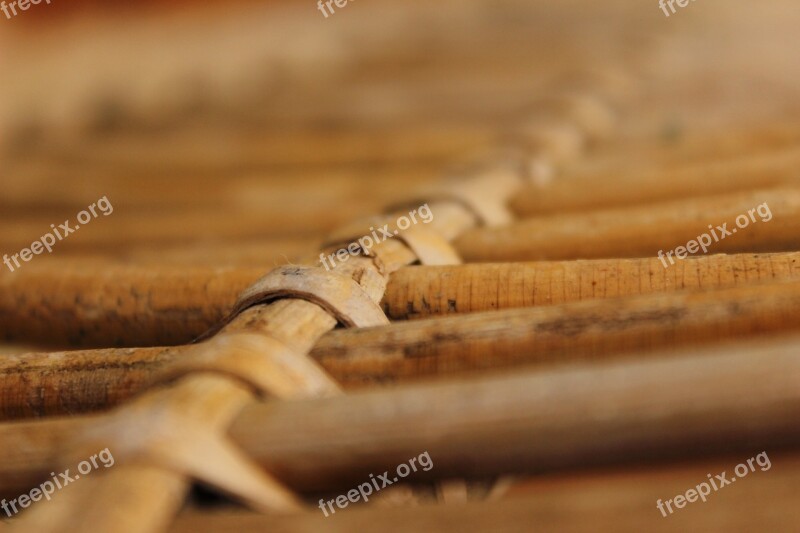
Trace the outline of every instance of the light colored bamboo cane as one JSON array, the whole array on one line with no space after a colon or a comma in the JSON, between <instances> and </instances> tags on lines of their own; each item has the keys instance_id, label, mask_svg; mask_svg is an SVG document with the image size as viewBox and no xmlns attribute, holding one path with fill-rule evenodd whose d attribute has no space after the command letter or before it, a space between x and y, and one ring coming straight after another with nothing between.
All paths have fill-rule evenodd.
<instances>
[{"instance_id":1,"label":"light colored bamboo cane","mask_svg":"<svg viewBox=\"0 0 800 533\"><path fill-rule=\"evenodd\" d=\"M541 366L585 360L606 360L628 357L656 348L679 347L797 331L796 315L800 310L800 282L746 286L707 292L648 295L619 299L594 300L537 308L473 314L400 323L364 330L335 330L320 338L310 355L343 386L350 388L437 376L522 366ZM158 381L166 365L194 356L191 347L102 350L11 356L0 362L0 378L5 384L0 410L0 420L102 410L126 401Z\"/></svg>"},{"instance_id":2,"label":"light colored bamboo cane","mask_svg":"<svg viewBox=\"0 0 800 533\"><path fill-rule=\"evenodd\" d=\"M465 261L503 261L575 259L586 259L608 257L655 257L661 250L665 254L707 233L712 242L708 249L716 253L792 251L800 248L800 188L772 189L661 203L645 206L613 209L584 214L570 214L530 219L502 228L473 230L460 237L455 244ZM737 229L735 219L740 216L748 217L748 211L766 203L773 217L769 222L762 222L759 215L754 215L756 222L750 221L746 228ZM722 239L724 233L715 227L724 224L727 230L735 233ZM710 231L715 231L719 242L714 242Z\"/></svg>"},{"instance_id":3,"label":"light colored bamboo cane","mask_svg":"<svg viewBox=\"0 0 800 533\"><path fill-rule=\"evenodd\" d=\"M458 477L482 478L495 475L536 473L597 465L731 452L742 453L800 444L800 431L795 423L800 413L800 339L796 338L724 345L702 352L686 352L677 358L579 365L537 373L516 372L512 375L391 388L321 399L251 404L243 408L231 426L230 437L254 460L296 490L314 492L352 488L369 476L428 450L436 466L417 481ZM46 478L70 446L69 439L85 433L102 418L94 417L73 417L0 425L0 436L6 451L0 457L0 493L13 496ZM96 472L79 483L91 484L94 479L107 477ZM104 474L122 470L118 464ZM70 499L66 490L58 498Z\"/></svg>"}]
</instances>

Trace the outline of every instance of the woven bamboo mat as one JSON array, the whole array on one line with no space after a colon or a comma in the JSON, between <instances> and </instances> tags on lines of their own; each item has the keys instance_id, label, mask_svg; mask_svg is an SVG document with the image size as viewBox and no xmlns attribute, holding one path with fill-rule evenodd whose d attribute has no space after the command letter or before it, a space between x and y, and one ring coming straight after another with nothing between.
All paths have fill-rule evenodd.
<instances>
[{"instance_id":1,"label":"woven bamboo mat","mask_svg":"<svg viewBox=\"0 0 800 533\"><path fill-rule=\"evenodd\" d=\"M644 2L417 1L253 2L116 5L8 2L0 17L0 389L0 527L34 532L279 531L796 531L798 527L800 380L800 75L794 55L800 8L787 0L733 4L719 0Z\"/></svg>"}]
</instances>

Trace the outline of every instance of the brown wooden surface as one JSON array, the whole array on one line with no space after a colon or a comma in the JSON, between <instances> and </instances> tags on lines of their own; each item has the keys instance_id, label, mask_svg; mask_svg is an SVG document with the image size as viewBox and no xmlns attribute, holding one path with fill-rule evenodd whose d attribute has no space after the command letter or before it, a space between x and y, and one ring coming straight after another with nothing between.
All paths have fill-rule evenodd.
<instances>
[{"instance_id":1,"label":"brown wooden surface","mask_svg":"<svg viewBox=\"0 0 800 533\"><path fill-rule=\"evenodd\" d=\"M509 494L501 500L448 506L425 506L395 509L373 506L351 505L326 519L318 508L301 514L261 515L235 510L200 511L187 508L178 518L169 531L181 533L210 528L223 532L260 531L292 532L303 528L323 532L341 532L378 530L386 532L429 531L487 531L509 533L524 531L641 531L672 532L694 530L745 532L763 530L792 532L800 518L795 504L800 480L800 460L795 453L775 453L767 451L772 466L765 472L759 466L741 482L714 493L704 502L699 500L664 518L656 508L656 501L674 498L707 479L707 474L715 475L724 471L731 472L736 465L753 456L746 453L687 463L675 463L656 467L589 470L585 472L520 479Z\"/></svg>"},{"instance_id":2,"label":"brown wooden surface","mask_svg":"<svg viewBox=\"0 0 800 533\"><path fill-rule=\"evenodd\" d=\"M744 453L799 445L800 437L795 421L800 414L800 362L797 338L715 347L710 352L684 353L684 357L570 366L535 373L515 372L511 375L405 386L323 399L251 404L243 409L231 426L230 437L253 459L297 490L316 491L349 489L371 473L382 471L427 450L436 466L418 481L456 477L483 477L509 473L529 473L731 452ZM99 418L73 417L0 425L0 435L9 452L0 458L0 487L4 495L31 485L54 469L73 438L100 422Z\"/></svg>"},{"instance_id":3,"label":"brown wooden surface","mask_svg":"<svg viewBox=\"0 0 800 533\"><path fill-rule=\"evenodd\" d=\"M32 263L13 275L0 277L0 337L59 347L156 346L188 343L219 323L234 305L237 295L265 273L261 267L207 267L170 265L160 261L151 266L129 266L96 260L86 261ZM392 320L501 309L547 305L590 299L670 292L677 290L724 288L753 282L797 279L798 253L778 254L709 255L678 262L666 270L658 259L626 259L496 264L471 264L449 267L406 267L392 274L381 306Z\"/></svg>"},{"instance_id":4,"label":"brown wooden surface","mask_svg":"<svg viewBox=\"0 0 800 533\"><path fill-rule=\"evenodd\" d=\"M590 300L537 308L506 310L396 323L390 326L357 330L339 329L321 336L309 354L340 383L349 388L436 376L443 378L461 373L531 365L542 366L586 360L602 361L619 358L646 357L647 351L668 347L677 348L751 337L765 339L772 335L798 330L796 316L800 308L800 282L790 282L750 285L720 290ZM102 350L35 354L7 357L0 365L0 376L6 384L0 404L1 417L10 419L105 409L129 399L155 382L168 363L194 356L191 347L166 348ZM246 319L256 323L264 319L260 310L245 312Z\"/></svg>"},{"instance_id":5,"label":"brown wooden surface","mask_svg":"<svg viewBox=\"0 0 800 533\"><path fill-rule=\"evenodd\" d=\"M458 239L455 244L463 259L468 262L581 259L621 257L655 257L660 250L666 253L710 231L708 227L726 224L729 232L736 228L734 221L736 217L766 202L774 216L770 222L762 222L757 214L756 222L712 244L709 249L717 253L764 252L792 251L800 248L800 189L773 189L716 195L712 198L691 198L648 205L527 219L502 228L481 228L469 232Z\"/></svg>"}]
</instances>

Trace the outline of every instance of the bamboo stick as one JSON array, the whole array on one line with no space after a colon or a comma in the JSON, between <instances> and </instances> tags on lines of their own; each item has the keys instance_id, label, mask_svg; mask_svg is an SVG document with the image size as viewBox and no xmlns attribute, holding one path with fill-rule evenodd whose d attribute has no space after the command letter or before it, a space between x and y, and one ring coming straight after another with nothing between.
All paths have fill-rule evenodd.
<instances>
[{"instance_id":1,"label":"bamboo stick","mask_svg":"<svg viewBox=\"0 0 800 533\"><path fill-rule=\"evenodd\" d=\"M800 151L794 145L783 149L748 154L716 161L690 164L682 167L651 170L647 172L627 173L614 166L613 175L595 175L584 178L554 180L545 187L531 186L513 199L511 203L513 209L522 216L538 216L546 214L592 210L701 196L714 197L722 191L729 193L738 191L760 189L772 186L800 184L796 170L800 163ZM610 179L614 181L612 187L598 186Z\"/></svg>"},{"instance_id":2,"label":"bamboo stick","mask_svg":"<svg viewBox=\"0 0 800 533\"><path fill-rule=\"evenodd\" d=\"M170 531L180 533L209 529L223 533L245 531L293 532L301 529L332 533L375 529L388 533L412 531L487 531L508 533L520 531L522 524L531 524L536 530L559 531L644 531L661 532L729 529L733 531L792 531L800 518L794 510L800 478L800 459L796 452L777 452L767 450L772 467L762 473L759 465L746 477L747 481L712 494L704 504L687 505L665 519L655 506L658 500L670 499L701 483L709 473L731 472L733 467L750 457L732 455L684 464L671 464L668 469L663 466L614 469L525 478L519 481L508 497L503 500L455 506L433 506L390 508L358 505L350 507L326 519L319 509L285 516L266 515L226 509L205 511L189 508L179 516Z\"/></svg>"},{"instance_id":3,"label":"bamboo stick","mask_svg":"<svg viewBox=\"0 0 800 533\"><path fill-rule=\"evenodd\" d=\"M316 492L354 487L372 474L428 450L436 466L417 481L461 477L482 478L507 474L539 473L573 468L729 452L741 453L800 445L800 431L795 423L800 413L800 339L796 338L720 346L704 352L685 352L677 358L579 365L538 373L516 372L512 375L389 388L331 398L247 405L233 422L229 435L250 457L296 490ZM73 417L0 425L0 436L6 450L0 457L0 492L4 495L18 493L47 477L70 444L69 438L82 434L98 422L99 417Z\"/></svg>"},{"instance_id":4,"label":"bamboo stick","mask_svg":"<svg viewBox=\"0 0 800 533\"><path fill-rule=\"evenodd\" d=\"M218 323L231 311L238 294L263 274L263 268L221 268L170 266L159 260L157 269L79 261L36 262L12 274L0 276L0 337L60 347L157 346L188 343ZM382 304L387 317L398 320L448 314L556 304L595 298L607 298L705 288L725 288L758 281L775 281L797 279L800 269L799 253L753 255L713 255L682 261L666 270L656 258L497 264L469 264L456 266L402 268L391 275Z\"/></svg>"},{"instance_id":5,"label":"bamboo stick","mask_svg":"<svg viewBox=\"0 0 800 533\"><path fill-rule=\"evenodd\" d=\"M710 250L717 253L790 251L800 249L798 230L800 226L800 189L771 189L662 203L638 207L619 208L585 214L571 214L529 219L501 228L479 228L466 233L454 243L465 261L503 261L577 259L612 257L655 257L661 249L665 254L696 239L703 234L715 231L720 242L711 242ZM735 218L767 203L774 219L764 223L755 215L757 222L751 222L745 229L736 229ZM738 231L722 239L723 233L714 226L727 224L727 231Z\"/></svg>"},{"instance_id":6,"label":"bamboo stick","mask_svg":"<svg viewBox=\"0 0 800 533\"><path fill-rule=\"evenodd\" d=\"M400 269L392 275L382 305L390 318L398 320L430 317L440 315L559 304L597 298L610 298L673 292L679 290L726 288L755 282L797 279L800 274L800 253L777 253L773 254L746 254L701 256L678 262L666 270L657 258L604 259L590 260L493 264L468 264L456 266L416 267Z\"/></svg>"},{"instance_id":7,"label":"bamboo stick","mask_svg":"<svg viewBox=\"0 0 800 533\"><path fill-rule=\"evenodd\" d=\"M84 163L69 164L65 162L54 168L56 162L42 156L9 163L8 174L21 180L11 180L0 203L4 209L32 208L65 209L68 214L87 199L86 190L101 190L113 200L115 207L134 209L152 209L156 207L170 207L174 209L198 208L219 209L229 205L239 208L245 207L256 210L267 202L299 193L311 196L347 197L356 206L371 199L373 205L396 199L398 194L407 192L409 184L418 185L436 178L442 172L440 158L424 158L419 162L404 160L381 166L385 179L380 188L366 188L375 174L369 165L327 166L286 166L274 165L261 167L251 164L227 168L226 180L219 180L219 173L193 169L185 173L177 171L166 173L154 168L152 172L141 172L132 167L115 168L114 180L108 181L108 170ZM82 188L65 190L58 188L63 179L71 179ZM312 145L314 137L297 141ZM186 195L186 187L196 186L191 195ZM154 187L161 193L153 198ZM59 196L53 194L55 187ZM470 151L476 148L469 144Z\"/></svg>"},{"instance_id":8,"label":"bamboo stick","mask_svg":"<svg viewBox=\"0 0 800 533\"><path fill-rule=\"evenodd\" d=\"M708 131L691 127L682 129L675 135L655 134L625 138L613 138L585 157L565 163L559 174L567 179L618 179L621 173L627 179L636 175L642 176L672 170L679 173L689 168L697 168L704 162L712 168L724 160L765 160L764 156L774 156L784 153L800 140L800 126L790 118L784 121L772 118L767 121L737 123L725 128L714 128Z\"/></svg>"},{"instance_id":9,"label":"bamboo stick","mask_svg":"<svg viewBox=\"0 0 800 533\"><path fill-rule=\"evenodd\" d=\"M406 322L364 330L335 330L323 336L309 354L345 388L455 374L532 365L539 367L568 362L624 358L658 348L681 347L795 331L798 326L794 318L800 309L800 282L745 286L717 291L638 296L621 299L594 300L537 308L512 310ZM155 383L166 365L192 356L191 347L102 350L11 356L0 362L0 378L5 383L0 409L0 420L104 410L129 399Z\"/></svg>"}]
</instances>

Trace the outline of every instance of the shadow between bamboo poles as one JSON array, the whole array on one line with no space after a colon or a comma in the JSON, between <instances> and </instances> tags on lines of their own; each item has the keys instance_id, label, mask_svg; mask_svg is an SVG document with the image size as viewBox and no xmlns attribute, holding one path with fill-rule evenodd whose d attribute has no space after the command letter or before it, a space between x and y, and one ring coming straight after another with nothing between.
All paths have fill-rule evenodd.
<instances>
[{"instance_id":1,"label":"shadow between bamboo poles","mask_svg":"<svg viewBox=\"0 0 800 533\"><path fill-rule=\"evenodd\" d=\"M685 352L679 357L562 367L541 373L520 372L510 375L405 386L350 394L334 398L250 404L241 411L230 428L230 437L254 460L296 490L310 492L351 488L368 476L428 450L435 466L420 482L452 477L483 478L497 475L535 473L599 465L681 458L714 453L772 450L800 445L800 430L795 422L800 414L800 337L720 346L701 351ZM58 462L70 439L96 424L103 417L70 417L37 422L0 424L0 439L6 451L0 458L0 486L3 494L15 495L45 479Z\"/></svg>"},{"instance_id":2,"label":"shadow between bamboo poles","mask_svg":"<svg viewBox=\"0 0 800 533\"><path fill-rule=\"evenodd\" d=\"M104 265L100 270L78 261L54 266L32 264L14 275L0 279L0 337L64 347L158 346L188 343L218 323L230 312L239 293L264 274L261 268L197 268L160 267L154 271L150 268ZM796 279L800 273L800 253L754 255L750 254L705 256L678 262L666 270L657 258L494 264L470 264L455 266L402 268L391 275L382 304L387 317L398 320L450 314L557 304L588 299L656 293L687 289L724 288L757 281Z\"/></svg>"},{"instance_id":3,"label":"shadow between bamboo poles","mask_svg":"<svg viewBox=\"0 0 800 533\"><path fill-rule=\"evenodd\" d=\"M800 281L751 285L712 291L663 294L569 303L555 306L482 313L396 323L389 326L356 330L335 330L321 337L309 354L344 387L352 388L454 374L524 366L543 366L585 360L607 360L630 357L655 348L680 347L794 331L799 327L795 318L800 310ZM5 384L0 411L3 420L102 410L123 402L154 384L169 365L191 356L187 347L83 351L15 356L0 362L0 378ZM245 321L260 322L261 311L254 309L242 314Z\"/></svg>"}]
</instances>

